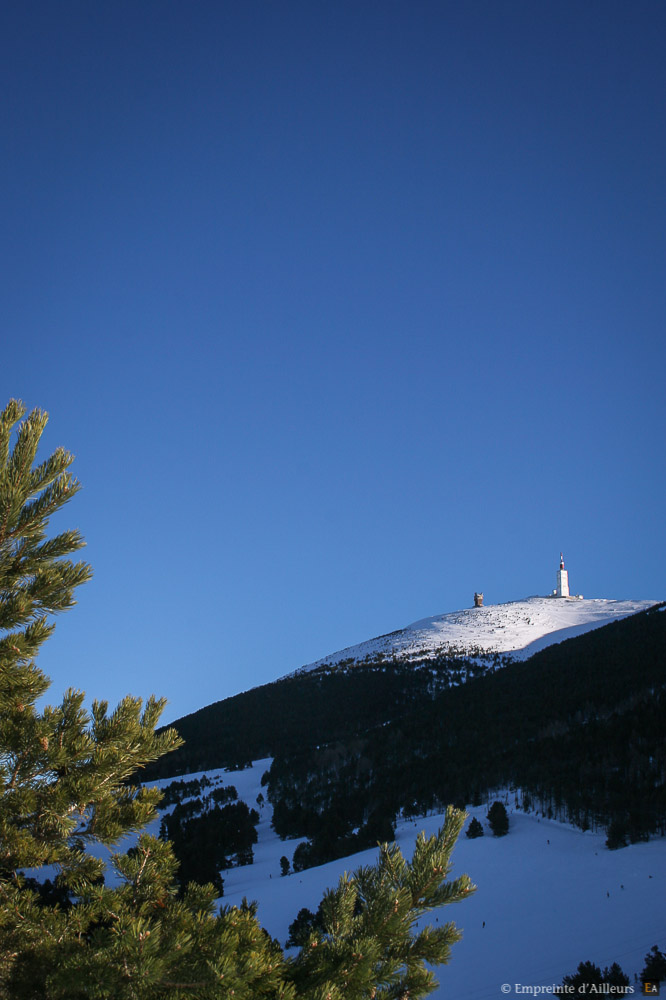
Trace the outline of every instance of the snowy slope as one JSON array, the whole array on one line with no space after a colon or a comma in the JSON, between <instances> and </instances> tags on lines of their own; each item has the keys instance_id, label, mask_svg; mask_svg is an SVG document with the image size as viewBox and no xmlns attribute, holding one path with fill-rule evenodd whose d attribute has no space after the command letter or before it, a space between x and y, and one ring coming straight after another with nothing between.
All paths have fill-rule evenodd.
<instances>
[{"instance_id":1,"label":"snowy slope","mask_svg":"<svg viewBox=\"0 0 666 1000\"><path fill-rule=\"evenodd\" d=\"M441 654L468 655L483 659L498 653L513 659L524 659L540 649L648 608L658 602L647 600L618 600L539 597L531 597L524 600L463 610L420 620L402 629L341 650L302 668L306 671L347 661L359 662L375 660L378 655L409 660Z\"/></svg>"},{"instance_id":2,"label":"snowy slope","mask_svg":"<svg viewBox=\"0 0 666 1000\"><path fill-rule=\"evenodd\" d=\"M487 806L469 809L484 825L486 836L472 841L462 836L455 850L452 877L467 871L479 888L471 899L434 913L429 919L440 923L452 920L463 930L463 940L452 948L451 964L436 971L441 986L432 996L437 1000L483 1000L502 997L501 984L511 984L510 995L518 995L515 984L547 987L557 983L586 959L604 967L616 960L630 976L642 969L644 956L654 943L666 947L666 840L660 839L612 852L604 847L604 833L586 833L536 815L526 815L513 809L513 795L505 799L510 816L510 832L504 839L490 836L485 817ZM225 905L239 905L243 897L259 901L258 916L263 926L284 945L290 923L303 906L315 911L325 889L336 884L341 873L375 861L377 850L370 850L306 871L280 878L280 856L291 858L299 841L281 841L270 828L271 808L267 803L262 809L254 865L225 871ZM263 759L241 773L208 772L237 787L239 796L255 808L261 778L271 762ZM417 832L435 833L444 817L435 815L416 820L398 822L396 838L406 856L411 856Z\"/></svg>"}]
</instances>

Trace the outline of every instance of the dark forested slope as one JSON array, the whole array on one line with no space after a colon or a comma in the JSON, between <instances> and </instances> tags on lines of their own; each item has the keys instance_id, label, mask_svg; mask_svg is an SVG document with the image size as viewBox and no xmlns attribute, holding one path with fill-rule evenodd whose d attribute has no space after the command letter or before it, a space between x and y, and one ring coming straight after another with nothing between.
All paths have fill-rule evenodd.
<instances>
[{"instance_id":1,"label":"dark forested slope","mask_svg":"<svg viewBox=\"0 0 666 1000\"><path fill-rule=\"evenodd\" d=\"M621 836L636 838L666 828L666 612L659 606L545 649L528 660L493 670L462 660L427 660L408 665L398 662L330 668L297 674L211 706L174 723L187 745L161 762L161 775L239 764L266 755L275 757L268 782L276 829L284 836L308 836L314 844L308 864L357 845L355 838L386 836L397 812L414 814L452 802L474 802L496 786L516 786L544 808L584 825L617 822Z\"/></svg>"},{"instance_id":2,"label":"dark forested slope","mask_svg":"<svg viewBox=\"0 0 666 1000\"><path fill-rule=\"evenodd\" d=\"M148 771L149 778L172 776L216 767L237 766L247 761L301 749L365 732L405 714L411 706L431 700L436 693L488 672L489 668L467 660L441 657L408 663L388 661L380 664L342 664L297 673L213 704L172 723L186 742L184 746L161 760Z\"/></svg>"},{"instance_id":3,"label":"dark forested slope","mask_svg":"<svg viewBox=\"0 0 666 1000\"><path fill-rule=\"evenodd\" d=\"M411 815L452 802L475 802L495 787L514 786L545 808L583 826L615 822L627 837L635 839L666 829L666 619L661 606L548 648L524 662L513 664L475 682L439 694L367 737L338 742L314 752L276 756L271 768L268 787L275 809L275 826L282 835L308 835L313 843L311 860L325 860L332 826L342 839L372 816L392 820L398 811Z\"/></svg>"}]
</instances>

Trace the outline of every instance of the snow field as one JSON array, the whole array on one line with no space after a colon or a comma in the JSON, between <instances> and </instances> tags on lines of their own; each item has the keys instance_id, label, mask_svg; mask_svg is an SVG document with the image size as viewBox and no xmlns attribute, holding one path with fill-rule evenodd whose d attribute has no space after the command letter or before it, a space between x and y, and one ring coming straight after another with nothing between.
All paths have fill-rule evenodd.
<instances>
[{"instance_id":1,"label":"snow field","mask_svg":"<svg viewBox=\"0 0 666 1000\"><path fill-rule=\"evenodd\" d=\"M452 921L463 930L463 939L452 950L451 963L435 972L441 985L432 996L437 999L482 1000L502 996L501 984L509 984L515 996L515 984L547 986L557 984L581 962L588 959L603 967L617 961L629 976L642 970L644 957L653 944L666 945L666 841L660 839L612 852L606 849L604 833L585 833L558 822L512 810L513 795L507 798L511 829L505 838L493 838L485 820L487 805L468 810L484 824L485 836L471 841L462 835L454 851L452 877L467 871L479 889L466 901L434 912L428 919L442 923ZM258 919L284 946L290 924L302 906L315 910L325 890L336 884L341 873L376 861L377 850L370 850L312 869L280 878L280 856L291 858L299 840L281 841L270 827L271 805L256 806L262 775L271 762L264 760L241 772L222 773L225 784L235 784L240 797L261 813L254 865L224 871L224 905L239 905L244 896L258 901ZM398 823L395 837L405 855L410 858L418 831L434 834L444 820L440 814Z\"/></svg>"},{"instance_id":2,"label":"snow field","mask_svg":"<svg viewBox=\"0 0 666 1000\"><path fill-rule=\"evenodd\" d=\"M453 655L461 655L468 649L472 655L500 653L511 654L513 659L525 659L546 646L583 633L650 607L658 601L624 601L597 599L530 597L525 600L462 610L420 620L400 630L344 649L301 668L305 671L347 660L363 661L368 656L371 660L378 655L411 658L432 656L449 651Z\"/></svg>"}]
</instances>

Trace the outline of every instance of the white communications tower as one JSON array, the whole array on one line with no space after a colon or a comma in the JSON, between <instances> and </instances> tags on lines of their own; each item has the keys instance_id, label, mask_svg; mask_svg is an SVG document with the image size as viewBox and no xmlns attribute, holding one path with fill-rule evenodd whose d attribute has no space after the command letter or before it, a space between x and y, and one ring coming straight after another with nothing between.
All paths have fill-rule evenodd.
<instances>
[{"instance_id":1,"label":"white communications tower","mask_svg":"<svg viewBox=\"0 0 666 1000\"><path fill-rule=\"evenodd\" d=\"M560 565L557 574L557 580L556 597L570 597L569 590L568 573L564 566L563 554L561 552L560 557Z\"/></svg>"}]
</instances>

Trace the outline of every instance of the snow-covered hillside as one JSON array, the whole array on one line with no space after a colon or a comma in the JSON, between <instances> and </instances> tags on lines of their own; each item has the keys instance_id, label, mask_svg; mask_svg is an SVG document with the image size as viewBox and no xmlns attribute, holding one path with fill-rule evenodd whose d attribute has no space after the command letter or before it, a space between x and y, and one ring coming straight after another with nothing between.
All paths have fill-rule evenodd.
<instances>
[{"instance_id":1,"label":"snow-covered hillside","mask_svg":"<svg viewBox=\"0 0 666 1000\"><path fill-rule=\"evenodd\" d=\"M484 825L486 836L470 841L463 834L455 850L452 878L466 871L479 888L471 899L434 913L427 919L440 924L452 919L463 931L463 940L452 948L451 964L436 971L441 985L433 995L434 999L481 1000L531 991L515 987L541 986L548 995L565 974L574 972L580 961L590 960L603 967L617 961L630 976L641 971L644 957L653 944L666 945L664 910L666 840L658 839L610 852L605 846L604 833L583 832L537 815L527 815L514 809L514 796L504 797L511 820L508 836L492 838L486 821L487 805L469 809ZM281 841L271 828L271 805L262 805L253 865L223 871L226 905L239 905L244 897L259 901L258 917L262 925L284 945L290 923L303 906L315 911L325 889L335 885L341 873L375 862L377 850L370 850L318 867L280 877L280 857L285 854L290 861L298 841ZM208 772L210 777L237 786L239 797L256 809L261 777L271 762L264 759L243 772ZM432 835L443 822L443 816L433 815L397 823L396 838L406 856L411 857L417 833L422 829Z\"/></svg>"},{"instance_id":2,"label":"snow-covered hillside","mask_svg":"<svg viewBox=\"0 0 666 1000\"><path fill-rule=\"evenodd\" d=\"M649 600L623 600L540 597L535 596L520 601L463 610L420 620L402 629L341 650L301 668L305 671L346 662L372 662L380 656L410 660L438 655L467 655L482 659L490 658L496 653L502 654L503 658L524 659L546 646L583 633L650 607L657 602Z\"/></svg>"}]
</instances>

